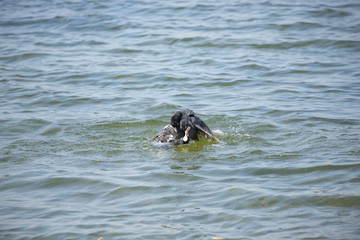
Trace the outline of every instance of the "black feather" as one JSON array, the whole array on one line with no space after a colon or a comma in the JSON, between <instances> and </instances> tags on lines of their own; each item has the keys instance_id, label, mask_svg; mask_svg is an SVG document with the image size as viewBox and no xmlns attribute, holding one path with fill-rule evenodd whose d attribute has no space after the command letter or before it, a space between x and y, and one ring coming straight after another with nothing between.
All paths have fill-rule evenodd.
<instances>
[{"instance_id":1,"label":"black feather","mask_svg":"<svg viewBox=\"0 0 360 240\"><path fill-rule=\"evenodd\" d=\"M156 137L156 141L165 143L176 144L184 144L189 142L187 141L182 141L185 135L186 130L188 129L188 136L189 140L198 140L199 134L203 133L207 136L219 142L205 122L200 119L198 115L195 114L192 110L188 109L183 109L185 110L178 111L172 116L170 121L170 125L166 126ZM173 142L172 138L176 139Z\"/></svg>"}]
</instances>

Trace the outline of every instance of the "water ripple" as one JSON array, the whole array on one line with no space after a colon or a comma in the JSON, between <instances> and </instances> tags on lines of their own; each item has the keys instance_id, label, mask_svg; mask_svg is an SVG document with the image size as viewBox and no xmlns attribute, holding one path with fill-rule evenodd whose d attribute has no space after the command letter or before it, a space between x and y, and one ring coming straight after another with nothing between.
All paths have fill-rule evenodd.
<instances>
[{"instance_id":1,"label":"water ripple","mask_svg":"<svg viewBox=\"0 0 360 240\"><path fill-rule=\"evenodd\" d=\"M290 239L295 238L358 239L359 197L359 108L359 3L350 0L346 2L226 1L105 1L22 1L3 0L1 5L0 82L0 174L1 208L0 238L9 239L125 239ZM205 139L182 146L157 147L151 140L169 121L172 114L184 107L193 109L209 126L221 141L218 145Z\"/></svg>"}]
</instances>

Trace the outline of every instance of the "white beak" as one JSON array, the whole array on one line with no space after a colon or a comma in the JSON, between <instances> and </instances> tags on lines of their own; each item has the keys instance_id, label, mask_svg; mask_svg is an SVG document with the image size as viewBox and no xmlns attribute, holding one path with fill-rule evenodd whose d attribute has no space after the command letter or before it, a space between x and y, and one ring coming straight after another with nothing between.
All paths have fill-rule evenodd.
<instances>
[{"instance_id":1,"label":"white beak","mask_svg":"<svg viewBox=\"0 0 360 240\"><path fill-rule=\"evenodd\" d=\"M183 141L186 142L188 141L189 132L191 128L189 126L185 131L185 136L183 137Z\"/></svg>"}]
</instances>

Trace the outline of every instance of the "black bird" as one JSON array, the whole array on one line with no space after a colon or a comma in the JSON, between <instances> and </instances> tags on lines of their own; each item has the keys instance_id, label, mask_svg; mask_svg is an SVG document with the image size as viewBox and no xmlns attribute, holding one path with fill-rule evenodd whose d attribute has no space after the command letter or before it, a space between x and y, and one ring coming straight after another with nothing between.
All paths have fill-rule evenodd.
<instances>
[{"instance_id":1,"label":"black bird","mask_svg":"<svg viewBox=\"0 0 360 240\"><path fill-rule=\"evenodd\" d=\"M185 110L178 111L171 117L170 125L165 126L163 130L155 137L155 141L163 143L168 143L176 145L181 144L187 144L191 140L198 140L198 135L202 133L208 137L218 142L220 142L214 135L208 126L190 109L183 109Z\"/></svg>"}]
</instances>

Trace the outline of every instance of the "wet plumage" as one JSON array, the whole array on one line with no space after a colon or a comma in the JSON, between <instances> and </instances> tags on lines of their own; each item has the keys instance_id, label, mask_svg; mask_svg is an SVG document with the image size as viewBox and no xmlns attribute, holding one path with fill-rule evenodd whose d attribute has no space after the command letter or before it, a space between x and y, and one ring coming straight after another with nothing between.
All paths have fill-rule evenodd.
<instances>
[{"instance_id":1,"label":"wet plumage","mask_svg":"<svg viewBox=\"0 0 360 240\"><path fill-rule=\"evenodd\" d=\"M183 109L185 110L177 111L171 118L170 125L165 126L163 130L155 137L155 142L167 143L176 145L179 144L185 144L192 140L198 140L199 134L204 134L208 137L218 142L219 142L205 122L200 119L198 115L195 114L192 110L188 109Z\"/></svg>"}]
</instances>

